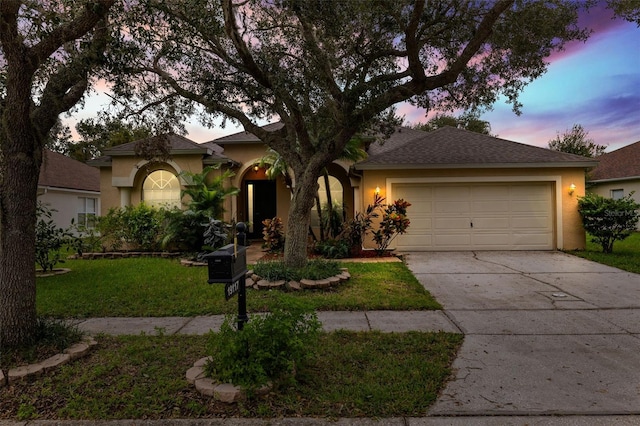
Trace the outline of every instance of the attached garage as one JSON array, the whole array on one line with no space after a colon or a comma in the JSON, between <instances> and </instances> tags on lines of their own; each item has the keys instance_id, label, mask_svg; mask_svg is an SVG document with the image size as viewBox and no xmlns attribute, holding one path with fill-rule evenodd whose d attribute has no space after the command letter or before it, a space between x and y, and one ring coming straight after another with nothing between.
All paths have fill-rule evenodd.
<instances>
[{"instance_id":1,"label":"attached garage","mask_svg":"<svg viewBox=\"0 0 640 426\"><path fill-rule=\"evenodd\" d=\"M392 244L400 251L513 250L529 250L582 249L585 245L585 234L577 208L577 200L585 191L585 171L598 163L592 159L524 144L450 127L444 127L430 133L401 127L384 144L370 144L368 158L354 165L355 172L362 174L358 190L360 204L355 207L358 212L365 210L374 192L379 191L388 203L401 198L409 202L408 215L411 224L406 234L398 236Z\"/></svg>"},{"instance_id":2,"label":"attached garage","mask_svg":"<svg viewBox=\"0 0 640 426\"><path fill-rule=\"evenodd\" d=\"M552 185L548 182L530 183L473 183L449 184L394 183L391 189L394 199L402 198L413 203L409 209L411 224L408 233L397 237L396 246L400 250L550 250L555 248L554 231L554 213Z\"/></svg>"}]
</instances>

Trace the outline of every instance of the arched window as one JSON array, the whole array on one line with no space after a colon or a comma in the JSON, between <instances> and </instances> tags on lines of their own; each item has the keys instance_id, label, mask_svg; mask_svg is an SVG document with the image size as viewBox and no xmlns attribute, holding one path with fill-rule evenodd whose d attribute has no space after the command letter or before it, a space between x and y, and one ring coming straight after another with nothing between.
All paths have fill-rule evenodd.
<instances>
[{"instance_id":1,"label":"arched window","mask_svg":"<svg viewBox=\"0 0 640 426\"><path fill-rule=\"evenodd\" d=\"M340 181L333 176L329 175L328 177L329 183L329 189L333 206L337 208L341 208L343 203L343 187ZM318 180L319 189L318 190L318 195L320 200L321 208L326 211L326 206L328 202L327 191L326 189L324 176L321 176ZM314 205L311 215L311 226L319 226L319 219L316 205Z\"/></svg>"},{"instance_id":2,"label":"arched window","mask_svg":"<svg viewBox=\"0 0 640 426\"><path fill-rule=\"evenodd\" d=\"M180 184L176 176L171 172L164 170L156 170L147 176L143 184L143 200L147 205L155 207L162 207L169 208L181 206L180 188Z\"/></svg>"}]
</instances>

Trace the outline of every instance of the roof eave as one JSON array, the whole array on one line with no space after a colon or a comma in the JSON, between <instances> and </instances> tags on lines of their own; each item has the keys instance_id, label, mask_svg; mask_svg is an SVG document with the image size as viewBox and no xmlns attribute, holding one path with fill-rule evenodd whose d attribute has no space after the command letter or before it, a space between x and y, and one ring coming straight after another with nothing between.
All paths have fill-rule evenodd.
<instances>
[{"instance_id":1,"label":"roof eave","mask_svg":"<svg viewBox=\"0 0 640 426\"><path fill-rule=\"evenodd\" d=\"M593 180L589 180L590 183L603 183L614 182L625 181L636 180L640 180L640 175L636 176L622 177L613 178L610 178Z\"/></svg>"},{"instance_id":2,"label":"roof eave","mask_svg":"<svg viewBox=\"0 0 640 426\"><path fill-rule=\"evenodd\" d=\"M354 167L357 170L404 170L409 169L413 170L424 169L479 169L502 168L590 168L596 166L598 162L592 161L587 161L583 162L574 162L532 163L476 163L462 164L458 163L454 164L355 164Z\"/></svg>"},{"instance_id":3,"label":"roof eave","mask_svg":"<svg viewBox=\"0 0 640 426\"><path fill-rule=\"evenodd\" d=\"M241 165L242 164L238 162L231 159L225 158L205 158L207 159L203 159L203 164L206 165L217 165L226 164L230 166L231 167L237 167Z\"/></svg>"}]
</instances>

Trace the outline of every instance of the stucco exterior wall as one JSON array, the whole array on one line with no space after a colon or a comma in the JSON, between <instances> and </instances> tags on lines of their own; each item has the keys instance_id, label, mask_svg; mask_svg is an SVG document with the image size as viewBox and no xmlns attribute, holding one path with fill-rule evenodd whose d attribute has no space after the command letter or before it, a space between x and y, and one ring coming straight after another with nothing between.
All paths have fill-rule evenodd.
<instances>
[{"instance_id":1,"label":"stucco exterior wall","mask_svg":"<svg viewBox=\"0 0 640 426\"><path fill-rule=\"evenodd\" d=\"M429 182L481 182L536 181L541 182L548 181L554 183L553 209L556 213L555 234L557 248L566 250L581 249L585 248L585 234L577 208L577 198L585 194L585 174L583 169L532 168L506 169L486 168L488 169L442 169L420 170L365 170L361 179L360 203L357 207L358 211L364 211L367 205L372 202L376 187L380 187L380 195L387 198L386 202L393 202L393 194L388 194L391 187L390 180L401 178L413 178L424 179ZM570 184L577 186L571 195L569 194Z\"/></svg>"}]
</instances>

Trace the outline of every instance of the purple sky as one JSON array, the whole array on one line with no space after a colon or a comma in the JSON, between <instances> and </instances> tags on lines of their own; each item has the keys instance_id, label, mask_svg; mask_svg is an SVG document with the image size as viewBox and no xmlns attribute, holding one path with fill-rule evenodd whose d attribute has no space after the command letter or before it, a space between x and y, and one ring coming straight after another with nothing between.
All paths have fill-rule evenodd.
<instances>
[{"instance_id":1,"label":"purple sky","mask_svg":"<svg viewBox=\"0 0 640 426\"><path fill-rule=\"evenodd\" d=\"M520 99L523 104L522 113L519 117L511 111L511 105L501 102L494 105L493 111L483 114L481 118L491 123L493 133L502 138L544 147L559 133L563 134L577 124L582 125L596 143L608 146L610 151L640 140L640 28L635 24L619 19L611 19L612 14L603 8L597 8L582 16L581 24L592 29L593 33L586 43L573 43L564 51L556 53L549 58L550 65L546 74L529 84L525 89ZM410 123L425 121L425 111L406 106L400 109Z\"/></svg>"},{"instance_id":2,"label":"purple sky","mask_svg":"<svg viewBox=\"0 0 640 426\"><path fill-rule=\"evenodd\" d=\"M495 104L492 111L484 114L480 117L490 122L493 134L502 138L538 146L546 147L550 140L572 128L574 124L581 124L597 144L608 145L610 151L640 140L640 28L635 24L620 19L612 20L610 12L602 8L596 8L581 17L581 24L592 29L593 33L586 43L572 43L565 51L553 53L547 73L527 86L520 99L523 104L522 113L519 117L513 113L510 105L502 101ZM203 142L236 132L242 129L229 125L225 128L208 129L194 123L187 126L188 137L197 142ZM76 119L91 117L109 100L102 96L92 96L83 110L74 115L73 119L67 120L71 126ZM425 111L405 104L399 104L398 110L408 124L426 121ZM436 113L431 111L429 118Z\"/></svg>"}]
</instances>

